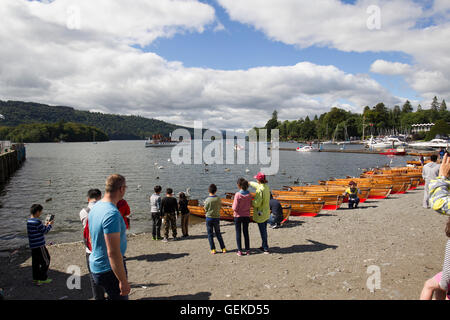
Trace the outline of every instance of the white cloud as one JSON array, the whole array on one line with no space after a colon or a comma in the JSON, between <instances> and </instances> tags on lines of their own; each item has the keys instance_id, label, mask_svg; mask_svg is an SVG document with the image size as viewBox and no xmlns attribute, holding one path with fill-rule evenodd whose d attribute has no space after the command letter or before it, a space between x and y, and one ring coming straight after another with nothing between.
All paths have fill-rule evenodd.
<instances>
[{"instance_id":1,"label":"white cloud","mask_svg":"<svg viewBox=\"0 0 450 320\"><path fill-rule=\"evenodd\" d=\"M352 104L355 111L360 111L361 106L372 105L383 100L388 106L401 102L378 83L366 75L355 75L347 73L333 66L322 66L305 62L290 66L259 67L246 70L217 70L201 68L188 68L179 62L168 61L153 53L146 53L129 45L133 43L148 44L157 37L169 37L175 32L201 32L206 28L218 27L213 8L200 2L187 0L171 1L135 0L133 6L122 0L108 1L108 7L104 0L92 1L56 0L49 4L16 0L3 0L0 9L0 44L0 99L22 100L61 105L69 105L77 108L124 114L134 114L161 119L169 122L192 126L194 120L203 120L205 127L221 129L231 128L242 129L264 125L273 110L278 108L281 119L294 119L325 112L344 99ZM66 23L66 8L71 5L80 5L81 19L80 30L68 29Z\"/></svg>"},{"instance_id":2,"label":"white cloud","mask_svg":"<svg viewBox=\"0 0 450 320\"><path fill-rule=\"evenodd\" d=\"M448 0L436 0L428 10L420 2L411 0L360 0L351 5L335 0L312 1L306 0L248 0L244 1L218 0L228 13L231 19L250 25L266 34L268 38L298 47L325 46L343 51L366 52L394 51L403 52L413 57L415 65L410 68L404 64L376 61L372 66L374 72L411 75L412 79L405 79L424 97L437 95L450 97L450 87L446 86L450 79L450 43L446 40L450 38L450 5ZM368 17L367 8L373 4L380 7L381 30L368 30L367 23ZM418 28L417 24L426 18L429 26ZM417 74L409 74L409 69L419 70ZM424 80L424 75L430 82Z\"/></svg>"},{"instance_id":3,"label":"white cloud","mask_svg":"<svg viewBox=\"0 0 450 320\"><path fill-rule=\"evenodd\" d=\"M412 70L410 65L397 62L390 62L383 60L376 60L371 66L370 71L376 73L387 75L409 75Z\"/></svg>"}]
</instances>

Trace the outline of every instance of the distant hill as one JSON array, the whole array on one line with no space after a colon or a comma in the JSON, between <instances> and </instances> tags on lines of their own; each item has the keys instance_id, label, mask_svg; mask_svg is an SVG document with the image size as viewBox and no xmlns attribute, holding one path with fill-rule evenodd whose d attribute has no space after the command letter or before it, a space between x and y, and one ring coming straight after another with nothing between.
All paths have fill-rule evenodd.
<instances>
[{"instance_id":1,"label":"distant hill","mask_svg":"<svg viewBox=\"0 0 450 320\"><path fill-rule=\"evenodd\" d=\"M12 101L4 101L0 100L0 126L17 126L22 124L41 123L60 123L69 122L82 124L95 127L106 133L111 140L134 140L145 139L155 134L161 134L168 137L170 133L179 128L187 129L193 136L193 129L180 126L154 119L150 119L138 116L128 116L98 113L93 112L76 110L72 107L60 106L52 106L30 102Z\"/></svg>"}]
</instances>

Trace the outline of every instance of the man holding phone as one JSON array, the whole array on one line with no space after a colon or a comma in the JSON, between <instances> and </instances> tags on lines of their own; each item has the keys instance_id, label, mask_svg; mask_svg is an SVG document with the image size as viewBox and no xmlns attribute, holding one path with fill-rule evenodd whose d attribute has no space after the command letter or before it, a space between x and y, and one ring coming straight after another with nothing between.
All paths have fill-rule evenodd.
<instances>
[{"instance_id":1,"label":"man holding phone","mask_svg":"<svg viewBox=\"0 0 450 320\"><path fill-rule=\"evenodd\" d=\"M126 228L123 218L117 208L117 204L124 196L127 188L125 178L117 174L109 176L106 182L105 194L102 200L97 202L90 212L88 219L92 250L89 260L90 267L95 284L103 287L111 300L128 300L128 295L130 292L124 255L127 247Z\"/></svg>"}]
</instances>

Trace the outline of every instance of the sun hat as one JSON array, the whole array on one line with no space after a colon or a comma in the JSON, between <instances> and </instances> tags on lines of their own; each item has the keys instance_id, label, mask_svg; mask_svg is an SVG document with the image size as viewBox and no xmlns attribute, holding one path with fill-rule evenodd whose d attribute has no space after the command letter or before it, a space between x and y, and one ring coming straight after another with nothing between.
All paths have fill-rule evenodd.
<instances>
[{"instance_id":1,"label":"sun hat","mask_svg":"<svg viewBox=\"0 0 450 320\"><path fill-rule=\"evenodd\" d=\"M264 173L260 172L255 176L254 177L255 179L261 182L262 182L266 181L266 177Z\"/></svg>"},{"instance_id":2,"label":"sun hat","mask_svg":"<svg viewBox=\"0 0 450 320\"><path fill-rule=\"evenodd\" d=\"M353 185L357 185L355 181L350 181L349 184L349 186Z\"/></svg>"}]
</instances>

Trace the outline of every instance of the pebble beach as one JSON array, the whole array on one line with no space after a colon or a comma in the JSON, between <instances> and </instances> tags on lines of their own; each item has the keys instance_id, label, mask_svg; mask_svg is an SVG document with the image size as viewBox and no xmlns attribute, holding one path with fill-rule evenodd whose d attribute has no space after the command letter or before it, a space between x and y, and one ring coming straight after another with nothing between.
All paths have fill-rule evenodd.
<instances>
[{"instance_id":1,"label":"pebble beach","mask_svg":"<svg viewBox=\"0 0 450 320\"><path fill-rule=\"evenodd\" d=\"M356 209L350 210L344 205L338 211L323 211L316 217L291 217L286 225L278 229L268 228L268 237L271 254L267 255L258 252L261 242L257 226L250 224L250 239L252 250L250 256L237 256L234 225L225 221L221 221L221 229L228 252L211 255L208 243L206 229L203 223L190 226L189 238L166 243L152 240L151 234L128 234L127 265L129 279L132 289L129 300L164 300L168 299L193 300L326 300L330 299L349 300L391 300L418 299L425 281L441 271L447 239L444 232L447 218L422 207L423 186L404 194L395 194L384 200L368 200ZM48 246L51 259L49 276L54 282L38 287L33 285L31 280L31 254L26 248L3 253L0 257L0 286L4 291L5 300L87 300L92 298L86 264L84 247L82 241ZM66 284L75 265L81 272L80 288L69 289ZM379 270L379 286L374 286L371 277L374 270Z\"/></svg>"}]
</instances>

